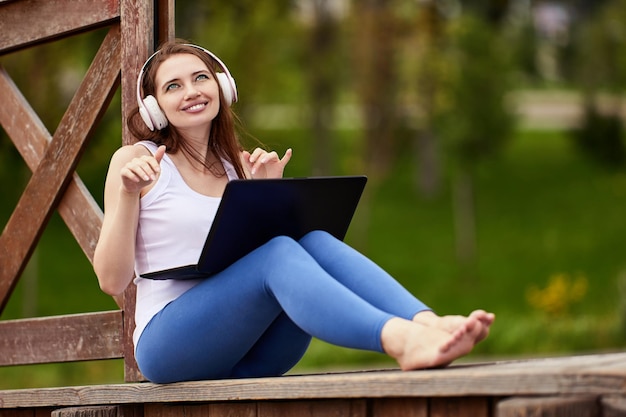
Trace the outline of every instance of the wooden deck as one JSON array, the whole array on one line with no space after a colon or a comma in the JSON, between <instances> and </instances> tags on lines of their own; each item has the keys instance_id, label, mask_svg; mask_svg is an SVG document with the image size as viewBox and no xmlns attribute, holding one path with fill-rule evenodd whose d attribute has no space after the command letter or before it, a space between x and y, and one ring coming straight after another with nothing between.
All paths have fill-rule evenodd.
<instances>
[{"instance_id":1,"label":"wooden deck","mask_svg":"<svg viewBox=\"0 0 626 417\"><path fill-rule=\"evenodd\" d=\"M163 385L140 383L0 391L0 416L22 417L48 415L52 412L57 417L93 415L112 417L129 415L165 417L174 416L247 416L251 417L282 416L347 416L351 417L410 416L434 417L455 416L626 416L626 353L607 354L479 363L457 364L444 369L407 372L387 370L288 376L269 378L191 382Z\"/></svg>"}]
</instances>

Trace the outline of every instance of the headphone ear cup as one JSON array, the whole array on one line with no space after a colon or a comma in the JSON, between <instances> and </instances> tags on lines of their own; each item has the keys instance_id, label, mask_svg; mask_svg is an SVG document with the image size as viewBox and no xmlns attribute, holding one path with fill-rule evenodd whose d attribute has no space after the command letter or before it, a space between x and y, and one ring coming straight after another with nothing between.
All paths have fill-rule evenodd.
<instances>
[{"instance_id":1,"label":"headphone ear cup","mask_svg":"<svg viewBox=\"0 0 626 417\"><path fill-rule=\"evenodd\" d=\"M229 106L237 101L237 96L236 87L233 79L226 74L222 72L216 73L218 83L223 94L226 102Z\"/></svg>"},{"instance_id":2,"label":"headphone ear cup","mask_svg":"<svg viewBox=\"0 0 626 417\"><path fill-rule=\"evenodd\" d=\"M154 125L143 102L139 102L139 113L142 119L150 131L154 131Z\"/></svg>"},{"instance_id":3,"label":"headphone ear cup","mask_svg":"<svg viewBox=\"0 0 626 417\"><path fill-rule=\"evenodd\" d=\"M151 95L147 95L143 100L143 108L140 107L140 114L142 118L150 130L154 130L155 127L159 131L164 128L168 125L168 121L158 104L156 99Z\"/></svg>"}]
</instances>

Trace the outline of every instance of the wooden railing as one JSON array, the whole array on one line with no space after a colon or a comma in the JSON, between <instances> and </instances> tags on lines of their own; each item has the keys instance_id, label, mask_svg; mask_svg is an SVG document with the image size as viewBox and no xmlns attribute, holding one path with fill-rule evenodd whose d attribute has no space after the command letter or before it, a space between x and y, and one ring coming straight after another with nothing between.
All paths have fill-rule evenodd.
<instances>
[{"instance_id":1,"label":"wooden railing","mask_svg":"<svg viewBox=\"0 0 626 417\"><path fill-rule=\"evenodd\" d=\"M102 211L75 171L76 167L93 131L117 89L121 87L122 121L136 104L135 92L136 74L159 42L174 37L174 0L0 0L0 56L5 54L107 26L108 32L54 134L49 133L38 116L4 69L0 65L0 123L32 172L31 177L0 237L0 314L4 309L52 214L57 210L89 260L92 260L102 221ZM101 359L124 358L126 381L142 380L133 357L132 334L134 327L134 286L131 285L121 299L115 299L121 310L107 312L29 319L0 321L0 366ZM131 143L129 132L124 127L122 143Z\"/></svg>"}]
</instances>

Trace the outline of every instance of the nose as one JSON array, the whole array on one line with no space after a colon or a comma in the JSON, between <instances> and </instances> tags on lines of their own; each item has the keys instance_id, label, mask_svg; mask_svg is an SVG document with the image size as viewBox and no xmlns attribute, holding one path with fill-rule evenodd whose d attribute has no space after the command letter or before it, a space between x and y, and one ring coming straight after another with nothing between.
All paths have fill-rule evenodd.
<instances>
[{"instance_id":1,"label":"nose","mask_svg":"<svg viewBox=\"0 0 626 417\"><path fill-rule=\"evenodd\" d=\"M192 99L198 97L200 94L199 90L193 86L189 86L186 90L185 98L188 99Z\"/></svg>"}]
</instances>

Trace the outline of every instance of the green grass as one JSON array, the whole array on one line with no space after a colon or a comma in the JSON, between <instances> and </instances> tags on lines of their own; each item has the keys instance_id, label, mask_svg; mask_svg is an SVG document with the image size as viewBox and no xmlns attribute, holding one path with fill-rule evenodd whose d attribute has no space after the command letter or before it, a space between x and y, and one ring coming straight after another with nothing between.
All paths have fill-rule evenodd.
<instances>
[{"instance_id":1,"label":"green grass","mask_svg":"<svg viewBox=\"0 0 626 417\"><path fill-rule=\"evenodd\" d=\"M591 164L571 147L567 136L558 132L521 132L499 157L481 166L475 181L478 255L474 265L459 264L455 255L455 238L450 191L451 178L447 175L440 197L431 200L423 199L413 190L413 162L406 156L397 162L389 178L376 189L370 184L364 204L360 207L346 240L378 262L415 294L440 313L466 313L478 307L494 311L499 315L491 335L467 360L488 357L533 356L622 349L625 341L623 315L626 296L619 289L620 277L626 273L626 262L623 255L626 226L622 216L626 205L626 173L606 171ZM34 290L22 279L1 319L115 309L114 301L100 292L89 264L61 221L55 216L41 240L32 269L37 284ZM47 386L121 381L122 365L116 361L61 365L0 368L0 388L27 386ZM302 362L293 372L305 372L332 367L336 369L395 365L382 355L339 348L315 340ZM586 277L588 288L581 300L569 302L563 314L554 317L528 303L526 293L534 286L546 292L550 278L557 274ZM253 132L280 151L288 144L294 147L294 159L286 175L299 176L310 174L312 142L301 132ZM338 132L336 174L363 173L356 162L357 139L352 132ZM33 293L38 301L32 306Z\"/></svg>"}]
</instances>

